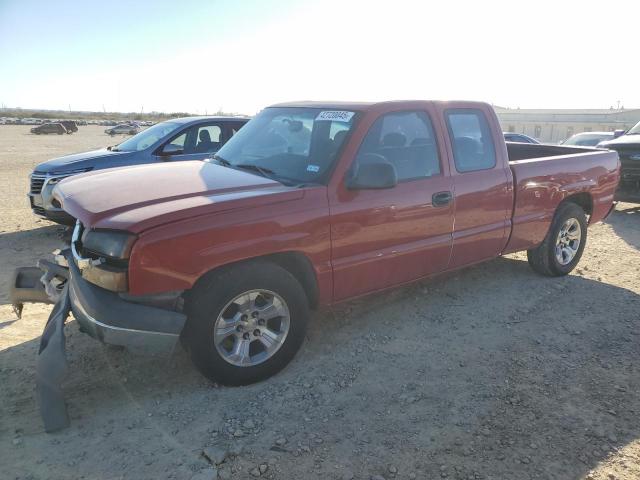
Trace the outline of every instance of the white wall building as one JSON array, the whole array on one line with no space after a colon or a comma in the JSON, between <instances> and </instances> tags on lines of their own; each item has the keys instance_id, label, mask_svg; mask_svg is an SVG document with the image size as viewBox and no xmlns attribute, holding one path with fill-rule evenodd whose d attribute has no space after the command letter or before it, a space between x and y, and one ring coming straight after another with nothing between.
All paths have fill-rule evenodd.
<instances>
[{"instance_id":1,"label":"white wall building","mask_svg":"<svg viewBox=\"0 0 640 480\"><path fill-rule=\"evenodd\" d=\"M640 121L640 109L578 109L574 110L562 109L510 109L499 107L494 107L500 121L503 131L521 133L532 137L546 143L557 143L577 133L586 132L625 130L630 128Z\"/></svg>"}]
</instances>

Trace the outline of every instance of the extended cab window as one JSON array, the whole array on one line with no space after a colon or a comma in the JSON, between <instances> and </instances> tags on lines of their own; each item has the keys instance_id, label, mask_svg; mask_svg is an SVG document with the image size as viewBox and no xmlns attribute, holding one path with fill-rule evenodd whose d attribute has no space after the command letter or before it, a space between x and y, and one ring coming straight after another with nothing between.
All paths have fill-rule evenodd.
<instances>
[{"instance_id":1,"label":"extended cab window","mask_svg":"<svg viewBox=\"0 0 640 480\"><path fill-rule=\"evenodd\" d=\"M494 168L496 164L495 148L489 125L482 111L474 109L451 109L446 112L446 119L453 150L455 167L458 172L469 172Z\"/></svg>"},{"instance_id":2,"label":"extended cab window","mask_svg":"<svg viewBox=\"0 0 640 480\"><path fill-rule=\"evenodd\" d=\"M424 111L405 111L385 114L376 120L367 133L358 151L356 158L375 158L370 156L372 154L384 161L391 163L395 167L398 181L409 180L433 176L440 174L440 165L433 127L429 117Z\"/></svg>"}]
</instances>

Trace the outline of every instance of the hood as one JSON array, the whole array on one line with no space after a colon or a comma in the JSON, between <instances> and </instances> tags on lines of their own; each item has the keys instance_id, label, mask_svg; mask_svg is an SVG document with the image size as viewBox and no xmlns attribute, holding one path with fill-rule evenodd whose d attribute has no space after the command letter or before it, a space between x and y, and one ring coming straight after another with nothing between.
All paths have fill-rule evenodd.
<instances>
[{"instance_id":1,"label":"hood","mask_svg":"<svg viewBox=\"0 0 640 480\"><path fill-rule=\"evenodd\" d=\"M131 157L137 152L114 152L105 148L96 150L68 155L46 161L36 166L35 171L42 173L64 173L84 169L92 169L99 163L101 168L106 168L105 160L114 162L112 166L116 166L126 159Z\"/></svg>"},{"instance_id":2,"label":"hood","mask_svg":"<svg viewBox=\"0 0 640 480\"><path fill-rule=\"evenodd\" d=\"M619 147L621 148L632 147L640 147L640 134L633 134L629 135L623 135L615 139L601 142L598 146L602 147L615 149Z\"/></svg>"},{"instance_id":3,"label":"hood","mask_svg":"<svg viewBox=\"0 0 640 480\"><path fill-rule=\"evenodd\" d=\"M54 195L62 204L64 210L88 227L126 230L136 233L170 222L231 209L246 208L302 198L304 192L300 189L285 186L273 180L249 173L201 161L153 164L97 171L71 177L60 182L54 191Z\"/></svg>"}]
</instances>

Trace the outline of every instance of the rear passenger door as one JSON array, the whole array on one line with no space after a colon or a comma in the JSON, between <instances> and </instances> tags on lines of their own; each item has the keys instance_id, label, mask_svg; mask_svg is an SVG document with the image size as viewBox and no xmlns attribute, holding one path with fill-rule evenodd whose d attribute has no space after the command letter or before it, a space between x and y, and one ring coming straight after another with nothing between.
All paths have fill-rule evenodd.
<instances>
[{"instance_id":1,"label":"rear passenger door","mask_svg":"<svg viewBox=\"0 0 640 480\"><path fill-rule=\"evenodd\" d=\"M334 277L334 299L338 300L403 283L446 269L451 251L451 234L453 226L453 210L451 198L445 198L452 187L442 141L433 125L431 108L423 110L394 111L382 114L373 122L358 149L351 166L352 172L357 163L372 159L389 162L395 167L398 180L396 187L379 190L371 189L349 190L343 180L330 195L332 258Z\"/></svg>"},{"instance_id":2,"label":"rear passenger door","mask_svg":"<svg viewBox=\"0 0 640 480\"><path fill-rule=\"evenodd\" d=\"M451 160L453 185L455 197L455 225L453 233L453 249L449 268L455 268L500 255L508 239L510 216L513 199L511 177L503 138L493 114L482 106L476 108L465 108L445 107L442 112L442 116L448 136L447 146Z\"/></svg>"}]
</instances>

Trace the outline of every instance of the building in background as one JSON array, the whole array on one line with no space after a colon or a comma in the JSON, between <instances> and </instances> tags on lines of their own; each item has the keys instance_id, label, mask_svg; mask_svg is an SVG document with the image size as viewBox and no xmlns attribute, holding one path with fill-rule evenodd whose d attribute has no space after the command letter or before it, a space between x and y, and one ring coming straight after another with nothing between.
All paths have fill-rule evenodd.
<instances>
[{"instance_id":1,"label":"building in background","mask_svg":"<svg viewBox=\"0 0 640 480\"><path fill-rule=\"evenodd\" d=\"M511 109L499 107L494 107L504 132L522 133L546 143L558 143L577 133L603 131L627 130L640 121L640 109L578 109L574 110L564 109Z\"/></svg>"}]
</instances>

